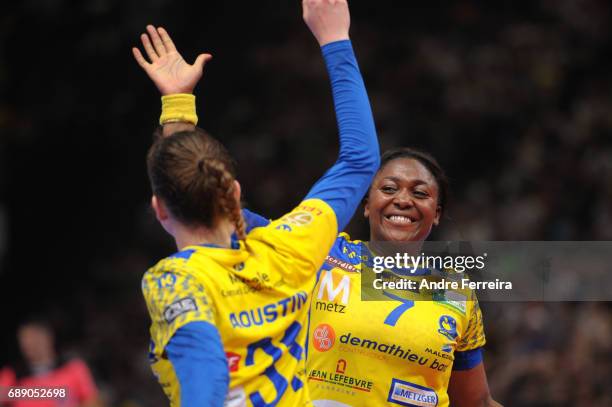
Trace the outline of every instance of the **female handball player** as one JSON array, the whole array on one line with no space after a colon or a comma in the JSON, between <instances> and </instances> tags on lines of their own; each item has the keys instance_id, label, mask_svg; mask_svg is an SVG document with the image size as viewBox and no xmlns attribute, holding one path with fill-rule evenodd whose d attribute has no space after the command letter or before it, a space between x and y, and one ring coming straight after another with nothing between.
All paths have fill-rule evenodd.
<instances>
[{"instance_id":1,"label":"female handball player","mask_svg":"<svg viewBox=\"0 0 612 407\"><path fill-rule=\"evenodd\" d=\"M307 0L303 2L304 19L321 46L331 81L340 136L339 159L312 188L303 201L291 212L265 226L255 228L247 234L240 209L240 186L235 178L232 159L220 143L199 129L181 131L156 140L148 153L147 166L153 192L152 207L163 228L174 237L179 251L148 270L143 277L142 290L152 319L150 353L152 368L173 406L243 406L311 406L306 384L304 347L309 299L316 275L338 232L344 228L366 191L379 165L376 134L367 96L348 37L349 19L346 1ZM148 60L135 48L134 57L163 94L162 124L182 120L196 122L192 92L210 55L200 55L192 67L183 61L165 30L148 26L141 38Z\"/></svg>"}]
</instances>

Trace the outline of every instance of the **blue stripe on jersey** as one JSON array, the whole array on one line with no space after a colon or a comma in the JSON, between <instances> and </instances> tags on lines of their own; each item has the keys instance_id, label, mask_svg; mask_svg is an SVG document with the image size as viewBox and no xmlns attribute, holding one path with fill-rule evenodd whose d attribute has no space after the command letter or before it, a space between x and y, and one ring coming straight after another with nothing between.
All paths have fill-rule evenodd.
<instances>
[{"instance_id":1,"label":"blue stripe on jersey","mask_svg":"<svg viewBox=\"0 0 612 407\"><path fill-rule=\"evenodd\" d=\"M248 234L253 228L266 226L271 222L262 216L247 209L242 208L242 214L246 224L246 233Z\"/></svg>"},{"instance_id":2,"label":"blue stripe on jersey","mask_svg":"<svg viewBox=\"0 0 612 407\"><path fill-rule=\"evenodd\" d=\"M172 258L176 258L189 259L191 256L195 251L194 249L188 249L186 250L180 251L169 257Z\"/></svg>"},{"instance_id":3,"label":"blue stripe on jersey","mask_svg":"<svg viewBox=\"0 0 612 407\"><path fill-rule=\"evenodd\" d=\"M209 323L201 321L188 323L177 330L165 349L169 359L173 366L179 383L181 398L180 406L223 406L229 383L229 377L228 366L220 336L216 327Z\"/></svg>"},{"instance_id":4,"label":"blue stripe on jersey","mask_svg":"<svg viewBox=\"0 0 612 407\"><path fill-rule=\"evenodd\" d=\"M483 358L482 353L482 348L481 347L466 351L458 351L454 353L455 358L452 370L467 370L472 368L483 362Z\"/></svg>"},{"instance_id":5,"label":"blue stripe on jersey","mask_svg":"<svg viewBox=\"0 0 612 407\"><path fill-rule=\"evenodd\" d=\"M367 94L352 47L350 40L331 42L322 47L322 51L330 77L340 140L340 148L338 160L312 188L305 198L320 198L332 207L337 217L338 230L342 231L349 221L367 190L380 164L379 149L374 122Z\"/></svg>"}]
</instances>

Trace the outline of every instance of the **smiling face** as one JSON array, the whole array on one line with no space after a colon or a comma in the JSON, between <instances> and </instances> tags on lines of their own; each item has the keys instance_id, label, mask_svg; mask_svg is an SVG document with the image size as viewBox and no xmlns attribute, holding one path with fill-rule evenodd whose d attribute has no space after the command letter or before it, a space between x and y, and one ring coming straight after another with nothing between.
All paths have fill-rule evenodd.
<instances>
[{"instance_id":1,"label":"smiling face","mask_svg":"<svg viewBox=\"0 0 612 407\"><path fill-rule=\"evenodd\" d=\"M369 191L364 214L369 219L370 231L370 241L422 241L426 239L434 225L439 223L441 208L439 204L439 188L435 178L432 174L422 163L415 159L402 157L394 159L386 163L378 172Z\"/></svg>"}]
</instances>

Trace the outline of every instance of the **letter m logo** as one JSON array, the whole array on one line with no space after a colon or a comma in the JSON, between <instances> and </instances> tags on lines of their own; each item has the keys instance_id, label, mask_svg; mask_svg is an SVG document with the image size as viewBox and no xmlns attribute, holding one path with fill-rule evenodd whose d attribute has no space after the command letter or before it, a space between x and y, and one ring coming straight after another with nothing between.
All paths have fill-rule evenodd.
<instances>
[{"instance_id":1,"label":"letter m logo","mask_svg":"<svg viewBox=\"0 0 612 407\"><path fill-rule=\"evenodd\" d=\"M337 296L342 292L341 303L347 306L350 292L350 280L349 276L345 275L340 278L339 274L334 274L331 269L323 271L320 285L317 296L318 300L324 300L334 302Z\"/></svg>"}]
</instances>

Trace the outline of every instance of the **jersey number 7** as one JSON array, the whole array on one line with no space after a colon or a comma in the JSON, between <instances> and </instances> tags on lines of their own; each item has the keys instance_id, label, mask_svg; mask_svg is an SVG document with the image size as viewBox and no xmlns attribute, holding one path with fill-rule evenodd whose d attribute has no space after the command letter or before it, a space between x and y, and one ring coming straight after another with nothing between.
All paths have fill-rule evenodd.
<instances>
[{"instance_id":1,"label":"jersey number 7","mask_svg":"<svg viewBox=\"0 0 612 407\"><path fill-rule=\"evenodd\" d=\"M387 292L383 292L383 296L384 295L392 299L400 302L400 305L392 310L390 314L385 318L384 324L391 326L395 326L400 317L408 310L414 306L414 301L411 300L407 300L393 294Z\"/></svg>"}]
</instances>

